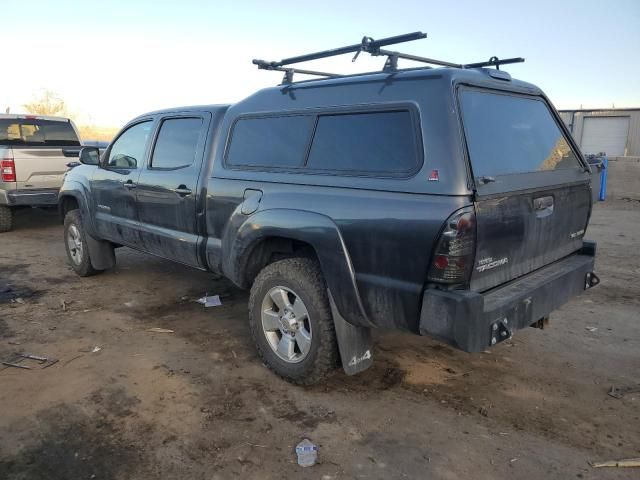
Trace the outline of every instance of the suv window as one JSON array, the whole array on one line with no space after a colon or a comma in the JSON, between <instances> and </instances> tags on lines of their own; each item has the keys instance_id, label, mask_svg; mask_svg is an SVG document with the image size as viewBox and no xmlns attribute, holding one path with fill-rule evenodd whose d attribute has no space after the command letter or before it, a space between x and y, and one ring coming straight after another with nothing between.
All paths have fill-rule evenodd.
<instances>
[{"instance_id":1,"label":"suv window","mask_svg":"<svg viewBox=\"0 0 640 480\"><path fill-rule=\"evenodd\" d=\"M52 145L61 146L79 146L80 142L70 122L66 121L62 121L26 118L10 119L0 119L0 144L7 145L42 146Z\"/></svg>"},{"instance_id":2,"label":"suv window","mask_svg":"<svg viewBox=\"0 0 640 480\"><path fill-rule=\"evenodd\" d=\"M145 151L152 125L152 121L145 121L134 125L128 128L125 132L121 134L113 144L110 150L107 166L117 168L138 168L142 164Z\"/></svg>"},{"instance_id":3,"label":"suv window","mask_svg":"<svg viewBox=\"0 0 640 480\"><path fill-rule=\"evenodd\" d=\"M476 177L562 169L581 167L580 162L570 146L545 103L541 100L510 95L469 90L463 90L460 95L465 133L473 172Z\"/></svg>"},{"instance_id":4,"label":"suv window","mask_svg":"<svg viewBox=\"0 0 640 480\"><path fill-rule=\"evenodd\" d=\"M227 164L235 166L286 167L299 167L303 165L308 144L316 117L308 115L291 115L278 117L248 118L239 119L234 126L226 160Z\"/></svg>"},{"instance_id":5,"label":"suv window","mask_svg":"<svg viewBox=\"0 0 640 480\"><path fill-rule=\"evenodd\" d=\"M370 173L407 174L415 170L419 163L415 129L409 111L389 111L382 112L324 115L319 117L307 164L309 168L316 170L328 170Z\"/></svg>"},{"instance_id":6,"label":"suv window","mask_svg":"<svg viewBox=\"0 0 640 480\"><path fill-rule=\"evenodd\" d=\"M155 145L152 157L151 164L152 168L174 169L188 166L192 164L195 158L196 150L203 122L201 118L177 118L164 120L161 126Z\"/></svg>"}]
</instances>

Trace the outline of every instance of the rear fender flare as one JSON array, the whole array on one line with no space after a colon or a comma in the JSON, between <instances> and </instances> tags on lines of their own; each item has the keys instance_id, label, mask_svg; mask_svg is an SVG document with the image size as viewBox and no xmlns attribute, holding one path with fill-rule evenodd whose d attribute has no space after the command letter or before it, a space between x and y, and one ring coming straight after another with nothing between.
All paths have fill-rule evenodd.
<instances>
[{"instance_id":1,"label":"rear fender flare","mask_svg":"<svg viewBox=\"0 0 640 480\"><path fill-rule=\"evenodd\" d=\"M237 228L232 227L243 217L235 215L229 223L222 241L222 272L235 283L242 286L246 286L244 275L252 251L261 241L270 237L280 237L304 242L312 246L317 256L329 290L338 311L346 321L356 326L369 327L373 326L367 317L361 301L351 260L338 226L327 216L313 212L291 209L271 209L258 212L246 218Z\"/></svg>"}]
</instances>

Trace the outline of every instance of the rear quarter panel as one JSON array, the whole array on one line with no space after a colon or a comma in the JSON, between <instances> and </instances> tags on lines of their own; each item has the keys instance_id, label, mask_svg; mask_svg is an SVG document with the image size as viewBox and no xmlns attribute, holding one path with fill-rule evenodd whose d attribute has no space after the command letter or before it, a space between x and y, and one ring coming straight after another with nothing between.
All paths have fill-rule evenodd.
<instances>
[{"instance_id":1,"label":"rear quarter panel","mask_svg":"<svg viewBox=\"0 0 640 480\"><path fill-rule=\"evenodd\" d=\"M367 322L378 327L399 328L417 332L423 290L434 243L447 217L454 211L470 203L466 196L434 196L393 192L372 191L291 184L266 183L211 179L208 190L217 194L208 198L208 225L210 240L220 252L219 263L212 269L222 271L222 258L230 254L229 249L222 249L223 245L232 245L242 221L251 222L251 215L238 219L238 207L242 202L245 189L259 189L264 192L258 212L289 210L292 220L299 211L313 212L330 218L340 233L349 259L341 258L341 262L351 262L357 292L351 296L351 301L362 304ZM320 225L305 227L312 231L308 238L312 238L315 227L319 236L324 234ZM349 290L353 287L345 282L337 288ZM342 255L336 245L335 254ZM355 307L344 308L350 311Z\"/></svg>"}]
</instances>

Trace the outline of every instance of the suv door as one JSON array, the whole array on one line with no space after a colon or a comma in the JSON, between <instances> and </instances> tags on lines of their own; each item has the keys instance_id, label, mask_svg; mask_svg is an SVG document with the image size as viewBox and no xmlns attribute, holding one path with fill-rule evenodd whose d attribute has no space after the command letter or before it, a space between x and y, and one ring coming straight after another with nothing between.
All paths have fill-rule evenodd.
<instances>
[{"instance_id":1,"label":"suv door","mask_svg":"<svg viewBox=\"0 0 640 480\"><path fill-rule=\"evenodd\" d=\"M196 214L197 204L201 199L197 188L203 160L204 147L211 114L204 113L190 113L186 116L173 116L163 118L154 143L148 166L143 170L138 180L137 195L137 203L141 243L144 250L157 255L197 267L201 266L198 254L199 228Z\"/></svg>"},{"instance_id":2,"label":"suv door","mask_svg":"<svg viewBox=\"0 0 640 480\"><path fill-rule=\"evenodd\" d=\"M135 123L122 132L106 151L101 163L101 168L96 170L91 180L91 188L93 195L95 225L100 237L119 243L132 246L137 246L139 238L137 231L138 227L135 189L147 155L153 124L153 120L149 119Z\"/></svg>"}]
</instances>

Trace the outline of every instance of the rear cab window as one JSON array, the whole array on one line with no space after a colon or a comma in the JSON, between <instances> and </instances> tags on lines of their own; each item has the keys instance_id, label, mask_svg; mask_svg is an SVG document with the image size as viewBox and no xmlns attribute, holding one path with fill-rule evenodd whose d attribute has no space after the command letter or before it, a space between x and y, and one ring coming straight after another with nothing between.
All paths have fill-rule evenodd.
<instances>
[{"instance_id":1,"label":"rear cab window","mask_svg":"<svg viewBox=\"0 0 640 480\"><path fill-rule=\"evenodd\" d=\"M0 118L0 145L31 146L80 146L80 142L77 135L70 122L63 120L50 120L35 118Z\"/></svg>"},{"instance_id":2,"label":"rear cab window","mask_svg":"<svg viewBox=\"0 0 640 480\"><path fill-rule=\"evenodd\" d=\"M233 168L242 167L262 169L283 169L300 173L339 175L394 177L407 177L419 169L422 163L419 129L416 120L409 110L373 111L358 112L320 113L279 116L274 115L257 118L239 118L233 126L226 154L226 165Z\"/></svg>"},{"instance_id":3,"label":"rear cab window","mask_svg":"<svg viewBox=\"0 0 640 480\"><path fill-rule=\"evenodd\" d=\"M473 174L476 179L487 179L498 176L556 170L583 169L578 156L573 150L545 102L538 98L470 89L461 89L459 96L466 141Z\"/></svg>"}]
</instances>

